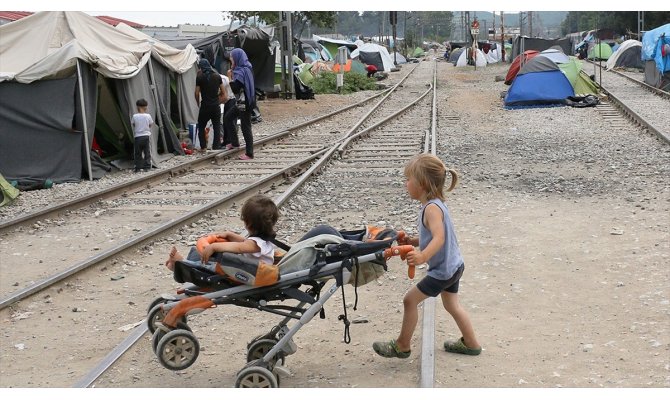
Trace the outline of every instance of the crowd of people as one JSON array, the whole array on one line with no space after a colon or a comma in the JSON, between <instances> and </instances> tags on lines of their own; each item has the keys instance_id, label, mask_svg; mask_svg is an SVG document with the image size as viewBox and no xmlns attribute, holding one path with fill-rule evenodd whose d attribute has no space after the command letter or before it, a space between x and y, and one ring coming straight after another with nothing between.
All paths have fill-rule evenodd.
<instances>
[{"instance_id":1,"label":"crowd of people","mask_svg":"<svg viewBox=\"0 0 670 400\"><path fill-rule=\"evenodd\" d=\"M236 125L238 118L245 143L245 153L240 156L241 161L253 159L252 111L256 106L256 101L253 71L253 67L243 49L235 48L228 55L230 68L225 74L221 74L215 70L207 59L203 58L199 60L196 81L195 98L199 105L198 120L198 138L200 146L199 153L206 153L207 149L206 125L211 121L213 133L212 150L240 148ZM222 114L221 110L221 104L225 106Z\"/></svg>"}]
</instances>

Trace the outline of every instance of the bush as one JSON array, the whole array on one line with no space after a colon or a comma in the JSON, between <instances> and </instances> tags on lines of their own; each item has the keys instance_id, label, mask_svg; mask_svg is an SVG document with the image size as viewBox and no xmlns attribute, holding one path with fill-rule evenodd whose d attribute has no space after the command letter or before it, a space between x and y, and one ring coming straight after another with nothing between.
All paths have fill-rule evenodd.
<instances>
[{"instance_id":1,"label":"bush","mask_svg":"<svg viewBox=\"0 0 670 400\"><path fill-rule=\"evenodd\" d=\"M362 74L354 72L345 72L344 75L343 85L339 93L336 86L336 73L324 71L317 76L315 78L310 84L315 94L333 94L340 93L345 94L365 90L375 90L379 89L376 78L368 78L366 74Z\"/></svg>"}]
</instances>

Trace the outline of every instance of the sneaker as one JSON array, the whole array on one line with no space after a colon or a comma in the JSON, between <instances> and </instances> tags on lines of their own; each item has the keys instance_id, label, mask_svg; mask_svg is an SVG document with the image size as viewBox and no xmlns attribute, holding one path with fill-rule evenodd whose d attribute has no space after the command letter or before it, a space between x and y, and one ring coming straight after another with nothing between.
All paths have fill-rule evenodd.
<instances>
[{"instance_id":1,"label":"sneaker","mask_svg":"<svg viewBox=\"0 0 670 400\"><path fill-rule=\"evenodd\" d=\"M249 156L246 154L244 154L239 157L240 160L249 160L253 159L253 156Z\"/></svg>"},{"instance_id":2,"label":"sneaker","mask_svg":"<svg viewBox=\"0 0 670 400\"><path fill-rule=\"evenodd\" d=\"M227 150L236 149L240 148L238 147L240 146L235 146L231 144L227 144L226 147Z\"/></svg>"}]
</instances>

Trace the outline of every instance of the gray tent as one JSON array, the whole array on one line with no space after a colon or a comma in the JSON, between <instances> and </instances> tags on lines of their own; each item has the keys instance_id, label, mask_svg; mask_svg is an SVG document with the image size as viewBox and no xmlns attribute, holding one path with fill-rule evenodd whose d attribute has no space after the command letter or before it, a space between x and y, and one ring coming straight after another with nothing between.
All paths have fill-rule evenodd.
<instances>
[{"instance_id":1,"label":"gray tent","mask_svg":"<svg viewBox=\"0 0 670 400\"><path fill-rule=\"evenodd\" d=\"M642 70L643 68L643 64L641 56L642 42L631 39L623 42L613 54L607 59L607 69L620 68L628 68Z\"/></svg>"},{"instance_id":2,"label":"gray tent","mask_svg":"<svg viewBox=\"0 0 670 400\"><path fill-rule=\"evenodd\" d=\"M55 183L80 180L83 176L90 179L102 176L104 170L96 170L93 150L98 150L107 160L118 159L131 163L133 136L129 119L135 111L135 101L140 98L146 99L156 125L153 130L152 157L154 163L182 152L177 136L177 128L186 129L189 122L195 122L197 111L194 95L197 55L194 48L183 50L174 49L122 24L116 28L82 12L40 12L0 27L0 54L3 60L0 75L0 171L7 179L22 182L38 182L50 179Z\"/></svg>"}]
</instances>

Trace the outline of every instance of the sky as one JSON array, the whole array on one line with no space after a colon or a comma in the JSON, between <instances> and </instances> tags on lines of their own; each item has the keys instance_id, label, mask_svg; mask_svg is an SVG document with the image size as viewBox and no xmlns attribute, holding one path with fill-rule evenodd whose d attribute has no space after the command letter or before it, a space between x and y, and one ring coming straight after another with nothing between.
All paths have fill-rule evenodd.
<instances>
[{"instance_id":1,"label":"sky","mask_svg":"<svg viewBox=\"0 0 670 400\"><path fill-rule=\"evenodd\" d=\"M38 0L21 0L20 8L7 11L84 11L91 15L106 15L150 26L174 26L187 23L194 24L225 25L220 9L234 7L239 11L241 2L206 0L201 0L190 2L173 2L162 0L118 0L111 2L95 2L96 11L91 10L93 3L88 0L56 0L52 1ZM559 11L601 10L614 11L626 10L634 11L633 7L644 7L644 10L661 10L664 0L638 0L634 2L603 0L563 0L559 3L542 2L533 0L472 0L466 3L470 10L456 9L455 3L435 0L411 0L413 1L392 0L385 2L362 2L358 0L340 0L318 3L313 0L283 0L280 5L286 10L339 11L363 10L386 11L390 10L411 11L445 11L444 6L448 7L447 11L488 11L499 10L503 5L505 13L514 12L508 10ZM242 4L246 10L277 10L279 2L267 0L247 0ZM194 10L185 10L185 5Z\"/></svg>"}]
</instances>

